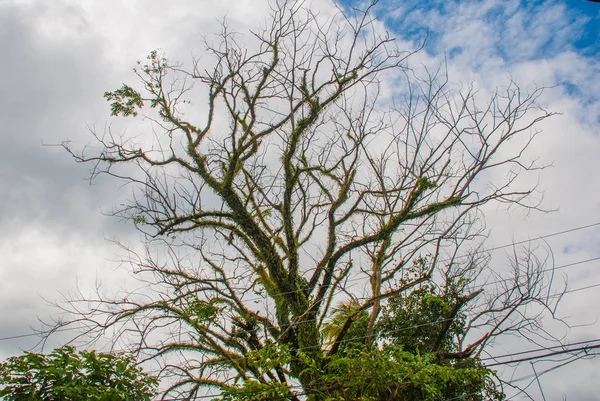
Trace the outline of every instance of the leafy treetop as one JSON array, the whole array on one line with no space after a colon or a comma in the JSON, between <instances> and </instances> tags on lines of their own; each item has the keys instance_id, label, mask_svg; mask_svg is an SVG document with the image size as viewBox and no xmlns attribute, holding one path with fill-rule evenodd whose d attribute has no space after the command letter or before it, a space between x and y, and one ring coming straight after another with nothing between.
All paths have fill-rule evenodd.
<instances>
[{"instance_id":1,"label":"leafy treetop","mask_svg":"<svg viewBox=\"0 0 600 401\"><path fill-rule=\"evenodd\" d=\"M43 354L27 352L23 355L9 358L0 364L0 399L7 401L123 401L149 401L156 393L157 379L145 373L137 366L132 356L100 353L93 350L76 352L75 347L67 346L55 350L49 354Z\"/></svg>"}]
</instances>

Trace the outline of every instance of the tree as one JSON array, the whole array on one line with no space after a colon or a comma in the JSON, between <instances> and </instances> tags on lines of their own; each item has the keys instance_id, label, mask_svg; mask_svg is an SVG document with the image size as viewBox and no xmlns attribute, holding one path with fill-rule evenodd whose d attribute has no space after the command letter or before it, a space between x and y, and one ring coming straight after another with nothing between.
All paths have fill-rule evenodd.
<instances>
[{"instance_id":1,"label":"tree","mask_svg":"<svg viewBox=\"0 0 600 401\"><path fill-rule=\"evenodd\" d=\"M48 355L26 352L23 356L10 357L0 365L0 397L6 401L24 401L28 400L43 401L65 400L74 401L92 400L101 401L138 401L149 400L155 395L157 379L146 374L136 366L135 361L131 356L107 354L94 351L84 351L76 352L73 347L67 346L55 350Z\"/></svg>"},{"instance_id":2,"label":"tree","mask_svg":"<svg viewBox=\"0 0 600 401\"><path fill-rule=\"evenodd\" d=\"M479 361L482 352L497 336L515 333L530 337L542 333L536 305L552 315L556 301L552 287L552 271L532 252L515 252L509 274L490 270L490 255L480 246L485 233L481 208L493 202L538 210L535 187L523 186L522 176L542 168L525 153L537 133L536 124L550 116L538 103L542 88L527 93L513 82L491 94L479 93L472 84L453 90L441 70L416 72L408 63L415 51L402 51L371 15L373 5L324 17L291 0L274 3L267 28L248 36L245 43L224 24L216 45L206 41L206 50L215 64L205 71L196 59L192 67L170 62L161 51L154 51L135 69L140 87L126 85L105 95L114 116L144 116L153 138L92 132L101 148L97 153L79 152L66 142L65 147L79 162L92 163L92 178L102 173L119 178L133 188L132 200L114 213L133 222L143 234L146 251L127 249L127 259L146 288L122 297L71 298L75 316L59 324L90 323L90 332L116 329L115 342L124 341L143 358L159 360L168 383L164 396L189 399L209 393L227 399L377 399L410 400L502 398L494 374ZM496 282L491 288L478 286L485 279ZM199 107L207 114L196 119Z\"/></svg>"}]
</instances>

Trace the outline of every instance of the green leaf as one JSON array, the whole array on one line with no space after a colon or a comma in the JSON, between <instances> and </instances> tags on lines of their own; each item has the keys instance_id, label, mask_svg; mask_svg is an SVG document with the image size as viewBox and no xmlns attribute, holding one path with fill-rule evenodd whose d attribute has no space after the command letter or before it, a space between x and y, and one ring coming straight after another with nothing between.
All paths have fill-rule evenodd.
<instances>
[{"instance_id":1,"label":"green leaf","mask_svg":"<svg viewBox=\"0 0 600 401\"><path fill-rule=\"evenodd\" d=\"M111 92L105 92L104 96L111 104L111 116L117 116L121 115L126 116L137 116L138 112L137 110L143 107L143 101L140 94L128 85L124 84L121 88Z\"/></svg>"},{"instance_id":2,"label":"green leaf","mask_svg":"<svg viewBox=\"0 0 600 401\"><path fill-rule=\"evenodd\" d=\"M76 352L75 348L67 346L55 350L49 354L26 353L20 356L9 358L0 365L0 396L5 401L40 400L64 400L75 401L94 400L98 401L131 400L140 401L149 400L156 394L157 379L145 373L137 366L133 357L121 354L117 355L87 351Z\"/></svg>"}]
</instances>

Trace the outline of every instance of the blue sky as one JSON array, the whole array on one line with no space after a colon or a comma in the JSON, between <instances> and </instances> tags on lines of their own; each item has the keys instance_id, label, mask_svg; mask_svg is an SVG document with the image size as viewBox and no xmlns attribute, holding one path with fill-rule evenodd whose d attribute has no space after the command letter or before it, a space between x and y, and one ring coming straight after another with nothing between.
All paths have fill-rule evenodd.
<instances>
[{"instance_id":1,"label":"blue sky","mask_svg":"<svg viewBox=\"0 0 600 401\"><path fill-rule=\"evenodd\" d=\"M577 0L566 0L566 4L570 12L578 16L580 15L584 17L583 24L583 31L580 37L574 42L574 46L579 49L586 52L590 52L591 55L597 55L600 48L600 43L599 39L600 35L600 3Z\"/></svg>"},{"instance_id":2,"label":"blue sky","mask_svg":"<svg viewBox=\"0 0 600 401\"><path fill-rule=\"evenodd\" d=\"M600 93L597 86L593 85L600 73L600 4L582 0L545 0L523 1L467 0L452 1L380 0L375 11L379 19L385 22L387 28L394 37L419 43L425 40L425 51L432 57L433 63L447 61L450 65L461 66L460 70L467 70L482 75L502 73L511 76L523 66L538 63L538 68L557 62L563 63L563 67L553 69L550 77L542 72L533 77L532 82L544 86L560 86L561 90L577 95L580 101L590 104L598 100ZM600 113L593 108L586 111L591 121L600 122ZM344 7L356 6L365 2L342 0ZM462 79L471 80L466 74Z\"/></svg>"},{"instance_id":3,"label":"blue sky","mask_svg":"<svg viewBox=\"0 0 600 401\"><path fill-rule=\"evenodd\" d=\"M526 17L523 21L524 25L534 23L535 19L550 9L561 10L559 25L571 25L572 31L568 39L564 38L559 42L554 42L552 37L547 38L546 46L540 48L539 58L546 56L546 52L552 52L556 49L554 45L564 45L571 46L578 51L590 56L597 56L600 49L600 43L598 39L600 32L600 4L584 0L576 0L548 1L544 0L505 2L494 2L491 9L487 10L490 2L482 0L465 0L451 1L441 0L429 1L407 0L403 1L391 0L382 0L379 4L377 16L386 21L390 27L400 33L419 38L428 35L427 49L431 51L452 50L439 48L439 36L443 34L440 26L433 23L431 19L418 17L436 14L441 18L453 15L458 8L485 9L484 17L487 22L497 24L508 30L507 21L518 12L525 12ZM340 2L346 6L358 5L363 2L344 0ZM402 9L402 14L390 19L390 11ZM548 20L547 27L550 31L555 28L556 21Z\"/></svg>"}]
</instances>

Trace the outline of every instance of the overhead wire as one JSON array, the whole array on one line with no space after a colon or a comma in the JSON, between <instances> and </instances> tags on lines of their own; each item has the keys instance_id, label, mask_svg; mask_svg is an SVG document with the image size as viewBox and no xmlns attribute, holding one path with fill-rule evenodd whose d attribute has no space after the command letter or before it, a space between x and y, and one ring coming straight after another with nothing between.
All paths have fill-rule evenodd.
<instances>
[{"instance_id":1,"label":"overhead wire","mask_svg":"<svg viewBox=\"0 0 600 401\"><path fill-rule=\"evenodd\" d=\"M482 253L502 249L507 247L521 244L573 232L597 226L600 226L600 222L576 227L532 238L528 240L523 240L513 243L503 245L483 250L477 251L474 254ZM596 257L574 262L542 270L542 272L565 268L577 265L588 263L593 261L600 260L600 257ZM29 333L3 337L0 337L0 341L16 339L40 335L38 333ZM566 293L575 292L600 286L600 283L584 287L567 291ZM482 286L487 286L507 281L509 279L504 279L482 284ZM247 298L243 300L248 302L264 300L264 297L256 297L254 298ZM302 290L293 290L295 291L283 292L276 295L288 295ZM364 280L364 278L360 278L356 279L351 279L347 281L355 281ZM58 331L66 331L67 329Z\"/></svg>"},{"instance_id":2,"label":"overhead wire","mask_svg":"<svg viewBox=\"0 0 600 401\"><path fill-rule=\"evenodd\" d=\"M484 363L484 366L489 367L504 365L508 365L528 361L546 358L553 356L577 352L586 352L591 350L600 348L600 344L592 345L588 345L596 342L600 342L600 339L587 340L578 342L522 351L485 358L480 359L483 361L488 360L493 360L496 362L490 363ZM396 333L439 323L443 323L445 319L429 322L422 324L409 326L394 330L388 331L389 334ZM499 359L551 350L561 348L561 350L544 353L544 354L503 361L497 361ZM600 259L600 257L597 257L556 267L557 268L573 266L593 261ZM340 343L363 339L367 338L367 336L358 336L341 340ZM574 289L572 292L594 287L600 286L600 284ZM213 394L202 398L218 397L222 394ZM584 346L575 348L564 348L583 344L589 344ZM299 393L295 396L304 395L308 395L308 393ZM307 351L310 347L305 347L300 350ZM287 400L290 398L280 398Z\"/></svg>"},{"instance_id":3,"label":"overhead wire","mask_svg":"<svg viewBox=\"0 0 600 401\"><path fill-rule=\"evenodd\" d=\"M541 355L537 355L504 361L501 361L489 364L484 364L487 368L494 366L505 365L546 358L553 356L578 352L588 352L588 351L600 348L600 344L594 345L587 345L575 348L564 349L557 351L545 353ZM541 348L507 354L500 356L505 357L534 353L558 347L559 346L553 347ZM570 347L581 344L598 342L600 339L593 339L595 340L590 340L567 344L563 344L562 347ZM220 393L218 394L210 394L194 396L194 399L202 399L221 396L224 394ZM306 392L294 393L293 396L309 395L310 393L306 391L302 386L289 386L290 390L297 388L305 390ZM278 396L275 398L267 398L274 400L289 400L291 397ZM448 399L445 401L450 401L465 396L460 394L460 396ZM163 399L163 401L176 401L176 399ZM246 393L246 395L254 393L250 391ZM473 393L474 396L480 393ZM546 373L549 369L541 373ZM256 391L258 394L260 391Z\"/></svg>"},{"instance_id":4,"label":"overhead wire","mask_svg":"<svg viewBox=\"0 0 600 401\"><path fill-rule=\"evenodd\" d=\"M557 266L553 268L546 269L541 271L542 272L565 268L580 265L594 261L600 260L600 257L596 257L588 259ZM480 286L481 288L504 282L511 281L513 278L508 278L485 283ZM594 285L581 288L577 288L559 293L557 296L561 296L566 293L575 292L589 288L600 286L600 284L594 284ZM318 319L306 319L301 322L315 322L321 320L317 318ZM258 298L257 300L264 300L264 298ZM436 321L431 324L440 323ZM244 300L248 302L251 300Z\"/></svg>"},{"instance_id":5,"label":"overhead wire","mask_svg":"<svg viewBox=\"0 0 600 401\"><path fill-rule=\"evenodd\" d=\"M594 342L600 342L600 338L596 338L598 339L587 340L565 344L562 344L554 346L544 347L536 349L509 353L501 355L492 356L480 359L483 361L488 360L494 360L526 354L534 352L544 351L548 351L553 349L569 347L577 345L596 343Z\"/></svg>"},{"instance_id":6,"label":"overhead wire","mask_svg":"<svg viewBox=\"0 0 600 401\"><path fill-rule=\"evenodd\" d=\"M498 246L474 251L474 252L468 255L460 256L458 257L463 257L471 256L493 251L507 248L512 246L519 245L570 233L594 227L600 226L600 222L590 224L576 227L552 233L531 238L526 240L522 240L515 242L508 243ZM302 291L302 289L298 289L274 294L274 296L289 295ZM244 299L244 301L250 302L263 300L264 297L253 297ZM365 277L358 277L346 280L346 282L355 282L364 281ZM581 263L585 263L586 261L582 262L578 262L559 267L562 268ZM600 257L596 257L588 260L589 261L600 260ZM439 262L446 262L452 259L444 259ZM549 271L553 269L550 268L544 271Z\"/></svg>"},{"instance_id":7,"label":"overhead wire","mask_svg":"<svg viewBox=\"0 0 600 401\"><path fill-rule=\"evenodd\" d=\"M568 353L586 351L600 348L600 344L593 346L585 346L572 349L564 349L540 355L521 358L514 360L496 362L485 365L490 367L495 366L533 360ZM477 251L474 254L489 252L500 249L542 239L548 238L589 228L600 225L600 222L591 224L557 232L525 240ZM483 360L495 359L525 354L563 347L592 342L600 341L599 339L570 344L561 345L534 350L530 350L482 359ZM579 265L593 261L600 260L600 256L588 259L574 262L552 268L543 270L548 271L555 269L559 269ZM429 322L425 324L413 325L390 331L390 333L396 333L412 329L443 322L446 319L440 319L442 320ZM0 341L16 339L42 335L47 333L29 333L10 336L0 337ZM566 291L566 293L579 291L600 286L600 283L591 285ZM367 338L367 336L359 336L341 340L339 343ZM221 394L200 396L204 398L220 396ZM71 330L66 328L52 331L59 332ZM484 283L484 286L495 284L499 282ZM279 295L285 295L296 291L285 293ZM310 347L306 347L301 350L308 350ZM261 300L264 298L257 298L254 300ZM245 301L250 301L253 299L248 299Z\"/></svg>"},{"instance_id":8,"label":"overhead wire","mask_svg":"<svg viewBox=\"0 0 600 401\"><path fill-rule=\"evenodd\" d=\"M584 358L597 356L600 354L594 353L588 354L587 352L586 355L574 355L569 359L562 361L558 364L544 370L537 374L534 369L534 374L531 374L514 379L511 380L511 383L515 383L526 380L532 378L534 379L526 386L522 387L514 386L515 389L519 390L517 393L513 394L511 398L515 397L524 392L535 380L539 380L539 378L545 374L580 360ZM530 362L533 366L536 362Z\"/></svg>"},{"instance_id":9,"label":"overhead wire","mask_svg":"<svg viewBox=\"0 0 600 401\"><path fill-rule=\"evenodd\" d=\"M36 336L43 336L59 332L70 331L73 329L63 328L65 329L59 329L53 330L46 332L37 332L22 334L15 335L3 337L0 337L0 341L8 340L17 339Z\"/></svg>"},{"instance_id":10,"label":"overhead wire","mask_svg":"<svg viewBox=\"0 0 600 401\"><path fill-rule=\"evenodd\" d=\"M500 365L504 365L517 363L534 360L546 358L553 356L571 353L576 352L585 352L596 349L600 349L600 344L593 345L587 345L575 348L570 349L566 349L545 353L545 354L519 358L505 361L493 362L494 363L485 364L486 367L491 367ZM530 352L539 352L544 349L539 349L537 350L533 350Z\"/></svg>"},{"instance_id":11,"label":"overhead wire","mask_svg":"<svg viewBox=\"0 0 600 401\"><path fill-rule=\"evenodd\" d=\"M505 365L546 358L553 356L578 352L586 352L591 350L600 348L600 344L596 344L594 345L587 345L575 348L564 349L552 352L547 352L541 355L537 355L505 361L501 361L489 364L483 364L487 367ZM575 345L588 344L599 342L600 339L595 339L591 340L581 341L558 346L541 348L501 355L493 358L501 358L545 351L559 347L571 347ZM218 394L210 394L195 396L194 399L202 399L222 396L222 392ZM310 393L305 391L305 392L292 394L295 396L309 395ZM277 399L284 400L288 400L291 398L282 396L277 398L267 398L275 400ZM297 388L307 390L300 386L289 386L290 390ZM449 401L462 397L463 395L456 397L444 400ZM163 399L163 401L176 401L176 399ZM489 358L482 358L481 360L493 359L491 357ZM254 392L249 392L245 394L251 394ZM541 373L546 373L549 369ZM473 395L480 394L478 393L473 393ZM256 391L258 394L260 391Z\"/></svg>"},{"instance_id":12,"label":"overhead wire","mask_svg":"<svg viewBox=\"0 0 600 401\"><path fill-rule=\"evenodd\" d=\"M558 355L576 352L582 352L600 348L600 344L592 345L588 345L596 342L600 342L600 338L598 339L588 340L572 343L529 350L505 354L481 359L482 361L489 360L494 360L544 351L546 351L558 348L564 348L557 351L547 352L541 355L536 355L504 361L496 361L492 363L484 363L485 367L490 367L502 365L506 365L545 358ZM438 320L416 325L406 326L396 330L389 331L389 333L397 333L408 330L427 326L433 324L445 322L445 319ZM340 343L344 343L350 341L358 340L367 338L367 336L357 336L341 340ZM221 392L220 394L210 394L193 397L196 399L202 399L222 396ZM19 336L10 336L12 337L22 337L36 335L35 333ZM582 344L589 344L576 348L565 348ZM316 347L304 347L299 349L305 351ZM308 395L308 393L298 393L294 396ZM164 399L164 401L176 401L176 399ZM285 400L289 400L289 397L279 399ZM239 357L236 359L242 359L245 357ZM58 331L65 331L65 329Z\"/></svg>"},{"instance_id":13,"label":"overhead wire","mask_svg":"<svg viewBox=\"0 0 600 401\"><path fill-rule=\"evenodd\" d=\"M437 321L433 321L421 324L403 327L389 332L391 334L395 334L403 331L407 331L415 328L419 328L444 322L446 319L441 319ZM51 331L46 333L32 333L10 336L0 338L0 341L7 340L36 336L42 335L51 334ZM556 269L573 266L593 261L600 259L599 257L571 263L561 266L557 266ZM570 290L567 292L574 292L596 287L600 285L600 284L596 284ZM340 343L343 343L347 341L351 341L363 339L367 338L369 336L363 336L361 337L353 337L346 339L341 340ZM63 329L59 329L52 331L52 333L57 332L69 331L71 329L65 328ZM304 321L307 322L316 321L316 319ZM309 348L304 348L301 350L309 350ZM485 285L492 285L494 283L489 283Z\"/></svg>"},{"instance_id":14,"label":"overhead wire","mask_svg":"<svg viewBox=\"0 0 600 401\"><path fill-rule=\"evenodd\" d=\"M386 334L395 334L413 329L424 327L444 322L446 318L421 324L406 326L395 330L391 330ZM27 334L17 335L0 338L0 340L5 340L21 338L47 334L49 333L29 333ZM529 353L534 351L522 351L523 352L514 353L482 359L482 360L495 359ZM364 339L368 338L370 336L357 336L355 337L350 337L340 340L339 343L346 343L352 341ZM546 348L545 349L561 348L562 347L576 345L576 344L559 345ZM316 345L311 347L304 347L298 350L307 351L311 349L320 347L320 345ZM489 366L495 366L495 365L512 363L518 361L506 361L501 363L497 362ZM55 330L52 332L59 332L68 331L69 329L66 328ZM579 288L574 290L575 291L596 286L596 285ZM585 343L591 341L600 341L600 339L595 340L590 340L580 343ZM571 266L578 264L576 262L568 265ZM557 354L564 353L563 351L559 351ZM241 356L236 359L244 359ZM594 260L599 258L593 258ZM524 360L530 360L529 358ZM539 351L541 350L534 350Z\"/></svg>"},{"instance_id":15,"label":"overhead wire","mask_svg":"<svg viewBox=\"0 0 600 401\"><path fill-rule=\"evenodd\" d=\"M481 359L481 361L490 360L496 360L492 363L484 363L484 366L489 367L506 365L545 358L553 356L577 352L585 352L600 348L600 344L589 345L600 341L600 337L599 339L587 340L566 344L510 353ZM558 351L548 352L540 355L536 355L504 361L496 361L499 359L551 350L557 348L564 348ZM408 326L397 330L390 331L390 333L395 333L425 326L435 323L442 323L444 319L430 322L424 324ZM200 399L223 396L221 394L209 394L193 397L196 399ZM346 341L342 340L341 342L351 341L366 338L366 336L349 337ZM583 346L575 348L565 348L584 344L588 344ZM297 388L303 388L300 386L291 386L290 389ZM302 395L306 395L309 393L297 393L296 396ZM164 401L176 401L176 399L164 399ZM310 347L305 347L300 350L308 350ZM24 335L30 336L35 334ZM280 398L288 400L288 398ZM237 358L242 359L243 357Z\"/></svg>"}]
</instances>

